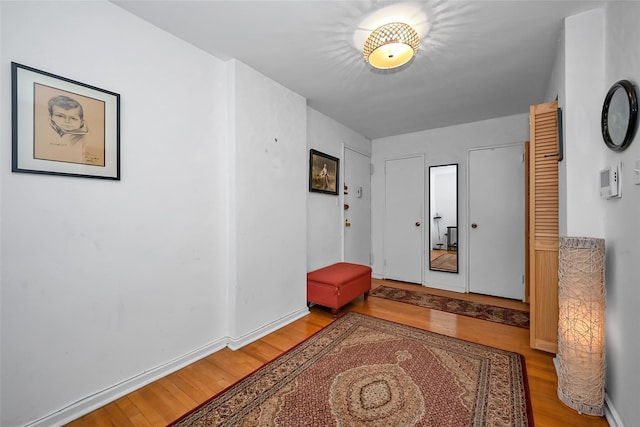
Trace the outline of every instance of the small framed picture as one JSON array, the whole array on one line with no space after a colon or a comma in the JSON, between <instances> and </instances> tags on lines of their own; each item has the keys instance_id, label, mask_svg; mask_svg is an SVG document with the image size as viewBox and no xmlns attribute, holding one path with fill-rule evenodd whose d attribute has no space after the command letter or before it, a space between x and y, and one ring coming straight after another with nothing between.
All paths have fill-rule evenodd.
<instances>
[{"instance_id":1,"label":"small framed picture","mask_svg":"<svg viewBox=\"0 0 640 427\"><path fill-rule=\"evenodd\" d=\"M18 172L120 180L120 95L112 92L12 62L12 172Z\"/></svg>"},{"instance_id":2,"label":"small framed picture","mask_svg":"<svg viewBox=\"0 0 640 427\"><path fill-rule=\"evenodd\" d=\"M311 148L310 153L309 180L309 191L335 195L338 195L339 177L339 158L334 157L320 152Z\"/></svg>"}]
</instances>

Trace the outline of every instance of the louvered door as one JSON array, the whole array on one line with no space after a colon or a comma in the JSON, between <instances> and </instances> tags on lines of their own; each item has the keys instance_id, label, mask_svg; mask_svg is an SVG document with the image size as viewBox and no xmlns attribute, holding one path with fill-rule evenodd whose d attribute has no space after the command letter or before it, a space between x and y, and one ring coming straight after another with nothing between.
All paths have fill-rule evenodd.
<instances>
[{"instance_id":1,"label":"louvered door","mask_svg":"<svg viewBox=\"0 0 640 427\"><path fill-rule=\"evenodd\" d=\"M559 150L557 101L531 106L530 111L529 199L529 234L530 314L531 318L530 331L530 344L532 348L554 353L557 351L558 303L558 241L559 235L558 186L558 158Z\"/></svg>"}]
</instances>

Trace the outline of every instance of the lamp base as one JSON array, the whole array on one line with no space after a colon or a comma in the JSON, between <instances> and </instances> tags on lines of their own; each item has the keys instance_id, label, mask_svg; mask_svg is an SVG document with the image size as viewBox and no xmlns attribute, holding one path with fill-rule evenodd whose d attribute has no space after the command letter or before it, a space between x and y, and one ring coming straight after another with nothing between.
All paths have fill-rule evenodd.
<instances>
[{"instance_id":1,"label":"lamp base","mask_svg":"<svg viewBox=\"0 0 640 427\"><path fill-rule=\"evenodd\" d=\"M604 416L604 401L602 405L591 405L580 402L577 402L569 396L564 394L559 386L557 393L560 400L566 405L571 408L575 410L580 414L583 414L597 416Z\"/></svg>"}]
</instances>

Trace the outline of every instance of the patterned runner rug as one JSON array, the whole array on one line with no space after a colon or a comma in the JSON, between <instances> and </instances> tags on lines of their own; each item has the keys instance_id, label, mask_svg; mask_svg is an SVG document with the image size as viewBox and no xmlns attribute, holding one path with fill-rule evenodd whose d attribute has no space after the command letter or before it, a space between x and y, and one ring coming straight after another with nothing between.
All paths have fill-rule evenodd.
<instances>
[{"instance_id":1,"label":"patterned runner rug","mask_svg":"<svg viewBox=\"0 0 640 427\"><path fill-rule=\"evenodd\" d=\"M370 296L378 297L411 304L419 306L495 322L523 328L529 328L529 312L520 310L506 308L447 297L430 294L424 291L415 291L388 287L383 285L376 288L370 292Z\"/></svg>"},{"instance_id":2,"label":"patterned runner rug","mask_svg":"<svg viewBox=\"0 0 640 427\"><path fill-rule=\"evenodd\" d=\"M533 426L533 422L523 357L518 354L476 344L356 313L349 312L304 342L240 381L175 422L172 426L436 426Z\"/></svg>"}]
</instances>

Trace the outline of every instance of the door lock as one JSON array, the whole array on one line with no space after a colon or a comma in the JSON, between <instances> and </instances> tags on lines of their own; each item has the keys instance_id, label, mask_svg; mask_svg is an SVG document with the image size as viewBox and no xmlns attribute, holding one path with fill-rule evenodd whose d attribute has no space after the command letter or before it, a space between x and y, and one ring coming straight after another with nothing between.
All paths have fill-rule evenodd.
<instances>
[{"instance_id":1,"label":"door lock","mask_svg":"<svg viewBox=\"0 0 640 427\"><path fill-rule=\"evenodd\" d=\"M475 223L472 223L471 226L474 230L476 228L479 226Z\"/></svg>"}]
</instances>

